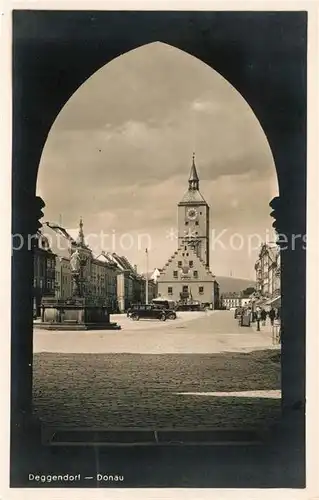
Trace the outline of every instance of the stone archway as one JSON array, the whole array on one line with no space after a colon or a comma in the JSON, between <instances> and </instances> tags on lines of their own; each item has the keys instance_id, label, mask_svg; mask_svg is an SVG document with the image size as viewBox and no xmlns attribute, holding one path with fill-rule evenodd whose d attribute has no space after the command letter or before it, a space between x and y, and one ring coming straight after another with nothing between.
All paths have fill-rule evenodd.
<instances>
[{"instance_id":1,"label":"stone archway","mask_svg":"<svg viewBox=\"0 0 319 500\"><path fill-rule=\"evenodd\" d=\"M301 13L257 13L244 16L245 13L155 13L78 12L69 17L61 12L16 12L14 14L14 33L13 186L12 233L21 235L27 244L29 234L34 234L41 216L42 200L35 196L37 172L43 147L50 128L60 110L78 87L98 69L119 55L153 41L161 41L189 53L212 67L234 86L250 105L264 130L273 153L278 177L280 197L272 202L277 230L290 238L305 234L306 196L306 58L305 25ZM283 361L282 365L283 403L286 408L302 406L304 401L305 312L305 255L301 238L296 238L294 251L290 247L282 253L283 322L285 329L282 341ZM12 422L30 413L32 394L32 253L26 244L13 254L12 279L12 409ZM265 26L272 30L272 38L264 45ZM69 33L75 29L72 39Z\"/></svg>"}]
</instances>

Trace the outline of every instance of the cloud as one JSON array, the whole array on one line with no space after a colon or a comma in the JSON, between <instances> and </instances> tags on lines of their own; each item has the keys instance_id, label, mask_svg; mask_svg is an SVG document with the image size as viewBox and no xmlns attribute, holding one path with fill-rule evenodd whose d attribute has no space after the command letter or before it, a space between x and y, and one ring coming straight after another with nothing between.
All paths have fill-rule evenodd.
<instances>
[{"instance_id":1,"label":"cloud","mask_svg":"<svg viewBox=\"0 0 319 500\"><path fill-rule=\"evenodd\" d=\"M198 99L191 104L191 109L201 112L213 113L220 110L220 106L215 102L209 101L205 101Z\"/></svg>"}]
</instances>

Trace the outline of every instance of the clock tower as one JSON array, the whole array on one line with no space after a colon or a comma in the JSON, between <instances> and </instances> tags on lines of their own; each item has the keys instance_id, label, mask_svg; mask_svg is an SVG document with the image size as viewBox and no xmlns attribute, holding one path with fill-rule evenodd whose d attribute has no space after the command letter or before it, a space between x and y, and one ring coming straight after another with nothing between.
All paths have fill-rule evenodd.
<instances>
[{"instance_id":1,"label":"clock tower","mask_svg":"<svg viewBox=\"0 0 319 500\"><path fill-rule=\"evenodd\" d=\"M196 168L195 161L195 154L193 154L192 165L188 182L189 186L178 206L178 245L186 248L192 248L198 257L209 267L209 207L199 190L199 179Z\"/></svg>"}]
</instances>

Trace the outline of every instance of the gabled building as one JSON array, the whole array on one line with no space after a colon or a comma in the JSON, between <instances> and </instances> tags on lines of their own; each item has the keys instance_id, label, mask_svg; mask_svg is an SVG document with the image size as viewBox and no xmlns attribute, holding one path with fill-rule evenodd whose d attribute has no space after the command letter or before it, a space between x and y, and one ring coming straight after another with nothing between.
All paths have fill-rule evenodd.
<instances>
[{"instance_id":1,"label":"gabled building","mask_svg":"<svg viewBox=\"0 0 319 500\"><path fill-rule=\"evenodd\" d=\"M221 307L224 309L228 309L228 310L232 308L243 307L249 306L251 303L251 299L250 297L246 297L241 293L237 293L233 292L235 293L226 293L221 295Z\"/></svg>"},{"instance_id":2,"label":"gabled building","mask_svg":"<svg viewBox=\"0 0 319 500\"><path fill-rule=\"evenodd\" d=\"M257 291L264 305L276 307L280 307L281 287L281 273L280 252L279 247L264 243L260 249L259 256L255 266L257 285Z\"/></svg>"},{"instance_id":3,"label":"gabled building","mask_svg":"<svg viewBox=\"0 0 319 500\"><path fill-rule=\"evenodd\" d=\"M100 293L106 296L106 304L111 312L115 312L118 310L117 295L117 278L119 271L117 264L112 260L106 252L102 251L103 252L94 258L93 264L93 268L94 272L93 277L93 284L98 287L100 286ZM97 271L99 267L102 271L100 274L100 282L95 282L98 278L99 274Z\"/></svg>"},{"instance_id":4,"label":"gabled building","mask_svg":"<svg viewBox=\"0 0 319 500\"><path fill-rule=\"evenodd\" d=\"M164 270L156 268L153 270L154 271L150 273L149 278L150 279L154 281L156 283L160 276L162 271Z\"/></svg>"},{"instance_id":5,"label":"gabled building","mask_svg":"<svg viewBox=\"0 0 319 500\"><path fill-rule=\"evenodd\" d=\"M178 204L178 248L165 265L158 279L158 296L167 296L182 304L190 304L195 303L208 304L214 308L219 308L219 286L209 267L209 207L199 190L199 179L193 154L193 158L188 185L188 189Z\"/></svg>"},{"instance_id":6,"label":"gabled building","mask_svg":"<svg viewBox=\"0 0 319 500\"><path fill-rule=\"evenodd\" d=\"M158 282L158 292L159 296L167 296L171 299L182 304L200 303L203 304L217 304L217 299L218 285L210 270L196 253L194 248L183 245L173 254L164 267Z\"/></svg>"},{"instance_id":7,"label":"gabled building","mask_svg":"<svg viewBox=\"0 0 319 500\"><path fill-rule=\"evenodd\" d=\"M257 262L256 261L255 267L257 286L257 291L264 297L272 298L275 294L280 295L280 252L278 246L271 246L265 242L261 246Z\"/></svg>"},{"instance_id":8,"label":"gabled building","mask_svg":"<svg viewBox=\"0 0 319 500\"><path fill-rule=\"evenodd\" d=\"M34 316L40 316L40 309L42 297L47 296L53 296L55 293L55 283L56 261L56 255L52 250L48 239L45 235L38 231L36 238L34 249L34 269L33 292L33 304Z\"/></svg>"}]
</instances>

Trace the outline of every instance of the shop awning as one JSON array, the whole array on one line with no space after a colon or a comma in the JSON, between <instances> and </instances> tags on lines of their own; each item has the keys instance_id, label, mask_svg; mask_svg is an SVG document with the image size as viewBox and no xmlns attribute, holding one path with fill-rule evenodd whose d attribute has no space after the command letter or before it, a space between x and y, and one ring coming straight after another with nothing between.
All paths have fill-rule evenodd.
<instances>
[{"instance_id":1,"label":"shop awning","mask_svg":"<svg viewBox=\"0 0 319 500\"><path fill-rule=\"evenodd\" d=\"M281 306L281 296L276 296L278 297L272 298L270 299L265 302L264 305L268 306L279 307Z\"/></svg>"}]
</instances>

